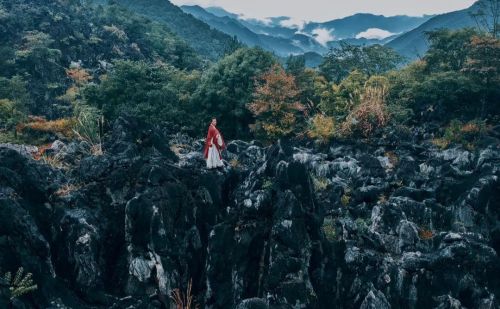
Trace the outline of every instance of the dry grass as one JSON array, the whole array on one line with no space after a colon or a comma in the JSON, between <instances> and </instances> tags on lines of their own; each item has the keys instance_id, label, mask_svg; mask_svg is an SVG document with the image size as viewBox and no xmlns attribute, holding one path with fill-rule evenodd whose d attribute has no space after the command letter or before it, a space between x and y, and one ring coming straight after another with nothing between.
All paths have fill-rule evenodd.
<instances>
[{"instance_id":1,"label":"dry grass","mask_svg":"<svg viewBox=\"0 0 500 309\"><path fill-rule=\"evenodd\" d=\"M233 168L237 168L241 167L241 163L238 161L239 160L235 158L235 159L230 160L229 165Z\"/></svg>"},{"instance_id":2,"label":"dry grass","mask_svg":"<svg viewBox=\"0 0 500 309\"><path fill-rule=\"evenodd\" d=\"M35 116L35 117L31 116L27 123L23 123L19 124L16 128L19 133L27 129L30 129L34 131L49 133L60 134L67 138L71 138L75 137L73 130L75 123L75 118L63 118L49 121L44 118Z\"/></svg>"},{"instance_id":3,"label":"dry grass","mask_svg":"<svg viewBox=\"0 0 500 309\"><path fill-rule=\"evenodd\" d=\"M61 197L64 196L66 196L72 192L73 192L81 188L81 185L70 184L66 184L62 186L54 193L54 194Z\"/></svg>"},{"instance_id":4,"label":"dry grass","mask_svg":"<svg viewBox=\"0 0 500 309\"><path fill-rule=\"evenodd\" d=\"M340 128L340 131L343 136L350 136L356 133L358 133L365 137L369 137L377 128L383 127L389 122L389 114L386 109L385 100L386 94L387 92L385 88L366 87L361 103L354 108L345 119Z\"/></svg>"},{"instance_id":5,"label":"dry grass","mask_svg":"<svg viewBox=\"0 0 500 309\"><path fill-rule=\"evenodd\" d=\"M66 170L69 168L67 164L60 159L57 158L53 156L48 156L45 154L43 154L40 158L39 160L52 167L58 169L62 169Z\"/></svg>"},{"instance_id":6,"label":"dry grass","mask_svg":"<svg viewBox=\"0 0 500 309\"><path fill-rule=\"evenodd\" d=\"M423 240L428 240L433 238L434 236L433 232L431 230L425 229L421 229L419 232L419 237Z\"/></svg>"},{"instance_id":7,"label":"dry grass","mask_svg":"<svg viewBox=\"0 0 500 309\"><path fill-rule=\"evenodd\" d=\"M174 301L175 307L175 309L192 309L199 308L199 305L194 301L194 297L192 294L192 280L190 280L187 289L185 293L181 292L179 288L172 290L170 298Z\"/></svg>"},{"instance_id":8,"label":"dry grass","mask_svg":"<svg viewBox=\"0 0 500 309\"><path fill-rule=\"evenodd\" d=\"M399 163L399 159L395 152L391 151L386 151L388 152L385 152L384 156L387 157L392 166L394 167Z\"/></svg>"},{"instance_id":9,"label":"dry grass","mask_svg":"<svg viewBox=\"0 0 500 309\"><path fill-rule=\"evenodd\" d=\"M314 188L314 189L316 192L321 191L323 191L327 189L329 183L327 178L323 177L318 178L314 177L312 177Z\"/></svg>"},{"instance_id":10,"label":"dry grass","mask_svg":"<svg viewBox=\"0 0 500 309\"><path fill-rule=\"evenodd\" d=\"M432 139L431 142L433 144L441 149L446 149L449 145L450 143L451 142L443 138L434 138L436 139Z\"/></svg>"},{"instance_id":11,"label":"dry grass","mask_svg":"<svg viewBox=\"0 0 500 309\"><path fill-rule=\"evenodd\" d=\"M335 133L335 122L333 118L319 114L314 116L311 121L309 130L307 131L307 135L311 138L318 140L321 143L327 143L331 140Z\"/></svg>"}]
</instances>

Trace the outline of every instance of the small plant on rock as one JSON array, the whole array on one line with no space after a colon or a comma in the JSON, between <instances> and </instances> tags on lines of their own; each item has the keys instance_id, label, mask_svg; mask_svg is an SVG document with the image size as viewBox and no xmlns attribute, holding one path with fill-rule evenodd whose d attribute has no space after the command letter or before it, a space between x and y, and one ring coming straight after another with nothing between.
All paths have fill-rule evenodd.
<instances>
[{"instance_id":1,"label":"small plant on rock","mask_svg":"<svg viewBox=\"0 0 500 309\"><path fill-rule=\"evenodd\" d=\"M334 220L330 217L326 217L322 226L322 229L324 233L326 238L328 241L332 241L336 240L336 231L333 221Z\"/></svg>"},{"instance_id":2,"label":"small plant on rock","mask_svg":"<svg viewBox=\"0 0 500 309\"><path fill-rule=\"evenodd\" d=\"M317 192L319 191L323 191L327 188L329 183L327 178L325 177L320 177L318 178L313 176L312 178L315 191Z\"/></svg>"},{"instance_id":3,"label":"small plant on rock","mask_svg":"<svg viewBox=\"0 0 500 309\"><path fill-rule=\"evenodd\" d=\"M38 288L36 284L34 284L31 273L25 273L23 267L20 267L17 271L14 277L13 277L11 272L7 272L0 280L0 285L4 287L8 287L10 298L12 300L26 294L30 293Z\"/></svg>"},{"instance_id":4,"label":"small plant on rock","mask_svg":"<svg viewBox=\"0 0 500 309\"><path fill-rule=\"evenodd\" d=\"M262 185L262 189L264 190L267 190L272 188L273 184L272 180L268 177L263 181Z\"/></svg>"},{"instance_id":5,"label":"small plant on rock","mask_svg":"<svg viewBox=\"0 0 500 309\"><path fill-rule=\"evenodd\" d=\"M341 204L345 207L347 207L349 204L351 200L351 191L348 187L344 192L344 193L341 197Z\"/></svg>"},{"instance_id":6,"label":"small plant on rock","mask_svg":"<svg viewBox=\"0 0 500 309\"><path fill-rule=\"evenodd\" d=\"M333 117L329 117L321 114L317 114L310 120L309 127L307 134L310 138L314 139L323 144L328 143L332 139L335 134L335 122Z\"/></svg>"},{"instance_id":7,"label":"small plant on rock","mask_svg":"<svg viewBox=\"0 0 500 309\"><path fill-rule=\"evenodd\" d=\"M419 237L423 240L428 240L433 238L434 236L432 230L423 228L419 230Z\"/></svg>"},{"instance_id":8,"label":"small plant on rock","mask_svg":"<svg viewBox=\"0 0 500 309\"><path fill-rule=\"evenodd\" d=\"M194 297L192 293L192 280L190 280L188 284L188 286L186 292L184 293L178 289L179 288L173 290L170 297L173 301L176 309L194 309L199 308L199 305L194 301Z\"/></svg>"}]
</instances>

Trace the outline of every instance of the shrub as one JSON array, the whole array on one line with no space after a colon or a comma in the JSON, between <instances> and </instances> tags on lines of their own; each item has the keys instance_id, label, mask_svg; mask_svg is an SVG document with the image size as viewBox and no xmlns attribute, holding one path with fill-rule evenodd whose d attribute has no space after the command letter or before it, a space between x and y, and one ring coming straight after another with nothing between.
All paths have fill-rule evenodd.
<instances>
[{"instance_id":1,"label":"shrub","mask_svg":"<svg viewBox=\"0 0 500 309\"><path fill-rule=\"evenodd\" d=\"M324 233L327 240L330 241L334 241L336 238L336 231L332 217L325 217L324 222L322 226L323 233Z\"/></svg>"},{"instance_id":2,"label":"shrub","mask_svg":"<svg viewBox=\"0 0 500 309\"><path fill-rule=\"evenodd\" d=\"M91 153L94 155L100 155L103 153L102 146L102 128L104 124L104 118L101 112L97 108L93 107L83 104L76 104L74 113L75 115L75 120L73 128L73 131L77 138L88 143L91 147Z\"/></svg>"},{"instance_id":3,"label":"shrub","mask_svg":"<svg viewBox=\"0 0 500 309\"><path fill-rule=\"evenodd\" d=\"M369 137L376 129L383 127L388 123L389 117L385 104L386 88L368 87L363 95L361 104L355 107L342 124L341 127L341 131L344 136L350 136L359 134L365 137Z\"/></svg>"},{"instance_id":4,"label":"shrub","mask_svg":"<svg viewBox=\"0 0 500 309\"><path fill-rule=\"evenodd\" d=\"M442 148L447 148L451 143L461 144L468 149L474 149L476 145L485 133L486 127L484 121L475 120L464 123L459 120L453 119L445 129L444 134L442 138L433 140L433 143Z\"/></svg>"},{"instance_id":5,"label":"shrub","mask_svg":"<svg viewBox=\"0 0 500 309\"><path fill-rule=\"evenodd\" d=\"M335 133L335 122L333 118L326 116L322 114L317 114L310 120L309 125L309 129L306 134L311 138L318 140L321 143L326 143L331 140Z\"/></svg>"},{"instance_id":6,"label":"shrub","mask_svg":"<svg viewBox=\"0 0 500 309\"><path fill-rule=\"evenodd\" d=\"M328 186L329 182L327 178L323 177L318 178L314 177L312 177L314 188L316 192L325 190Z\"/></svg>"}]
</instances>

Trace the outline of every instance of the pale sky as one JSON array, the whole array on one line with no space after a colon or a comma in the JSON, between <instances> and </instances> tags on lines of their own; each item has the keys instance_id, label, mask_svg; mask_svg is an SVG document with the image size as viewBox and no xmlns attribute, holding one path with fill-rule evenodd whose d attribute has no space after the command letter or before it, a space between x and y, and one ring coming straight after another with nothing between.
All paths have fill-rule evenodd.
<instances>
[{"instance_id":1,"label":"pale sky","mask_svg":"<svg viewBox=\"0 0 500 309\"><path fill-rule=\"evenodd\" d=\"M473 4L476 0L170 0L177 5L182 5L186 4L191 5L196 4L203 7L214 6L219 6L230 12L250 17L262 19L268 17L285 16L289 16L295 19L320 22L343 17L357 13L368 13L379 14L387 16L400 15L420 16L424 14L438 14L463 9L468 7Z\"/></svg>"}]
</instances>

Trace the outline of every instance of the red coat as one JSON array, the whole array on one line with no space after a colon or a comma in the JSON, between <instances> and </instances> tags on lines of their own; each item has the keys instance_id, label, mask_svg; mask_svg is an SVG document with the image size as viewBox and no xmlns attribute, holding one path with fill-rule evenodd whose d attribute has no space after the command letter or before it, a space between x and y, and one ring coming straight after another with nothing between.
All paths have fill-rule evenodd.
<instances>
[{"instance_id":1,"label":"red coat","mask_svg":"<svg viewBox=\"0 0 500 309\"><path fill-rule=\"evenodd\" d=\"M221 159L222 159L221 152L225 147L225 143L222 137L222 136L216 127L212 125L209 125L208 132L205 143L204 150L204 156L206 160L208 157L208 153L209 147L213 144L214 144L218 151L220 158ZM222 142L222 146L218 145L217 140L217 138L216 138L218 134L220 134Z\"/></svg>"}]
</instances>

